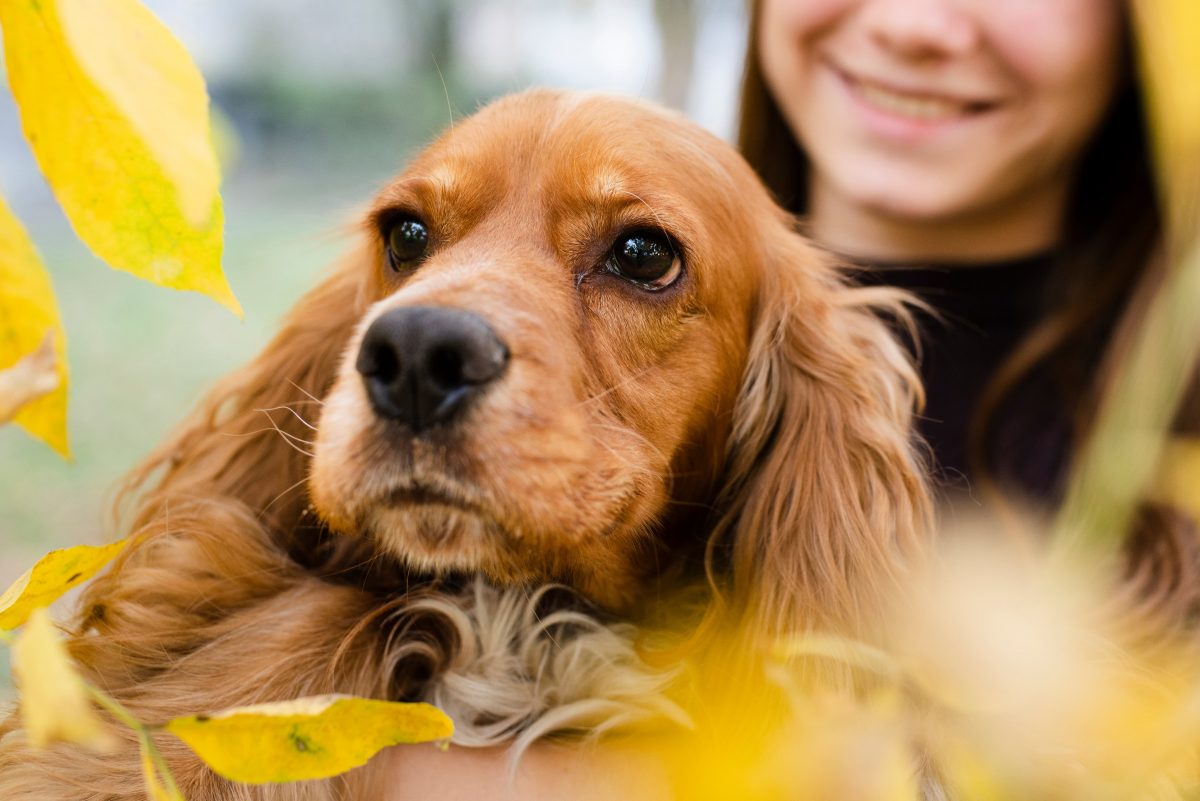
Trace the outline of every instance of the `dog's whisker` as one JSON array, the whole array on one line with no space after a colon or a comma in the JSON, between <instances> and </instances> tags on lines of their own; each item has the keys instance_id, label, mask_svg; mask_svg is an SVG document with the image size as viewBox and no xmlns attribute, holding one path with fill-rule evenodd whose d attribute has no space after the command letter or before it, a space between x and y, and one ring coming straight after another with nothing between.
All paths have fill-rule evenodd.
<instances>
[{"instance_id":1,"label":"dog's whisker","mask_svg":"<svg viewBox=\"0 0 1200 801\"><path fill-rule=\"evenodd\" d=\"M635 463L612 446L602 440L598 440L599 444L623 467L629 478L638 477L658 479L666 479L670 477L668 473L650 468L645 465Z\"/></svg>"},{"instance_id":2,"label":"dog's whisker","mask_svg":"<svg viewBox=\"0 0 1200 801\"><path fill-rule=\"evenodd\" d=\"M323 401L315 399L306 399L300 399L288 401L285 405L290 405L294 406L303 405L324 405Z\"/></svg>"},{"instance_id":3,"label":"dog's whisker","mask_svg":"<svg viewBox=\"0 0 1200 801\"><path fill-rule=\"evenodd\" d=\"M645 434L629 427L621 426L611 423L596 421L594 424L597 429L617 432L634 438L641 444L653 452L661 463L666 464L670 461L668 455L663 450L648 439ZM603 440L596 440L607 445Z\"/></svg>"},{"instance_id":4,"label":"dog's whisker","mask_svg":"<svg viewBox=\"0 0 1200 801\"><path fill-rule=\"evenodd\" d=\"M273 432L279 434L290 447L309 458L313 458L315 454L305 449L300 445L314 445L315 443L291 434L280 428L271 421L273 426L246 432L217 432L221 435L229 437L244 437L253 436L267 432Z\"/></svg>"},{"instance_id":5,"label":"dog's whisker","mask_svg":"<svg viewBox=\"0 0 1200 801\"><path fill-rule=\"evenodd\" d=\"M315 445L315 442L304 438L283 429L276 423L270 413L271 409L255 409L267 417L273 428L291 440L297 442L307 445ZM316 429L305 421L296 413L288 407L285 407L303 423L311 429L315 431Z\"/></svg>"},{"instance_id":6,"label":"dog's whisker","mask_svg":"<svg viewBox=\"0 0 1200 801\"><path fill-rule=\"evenodd\" d=\"M655 369L651 366L636 372L600 392L590 396L579 403L579 407L585 407L624 387L628 384L640 379Z\"/></svg>"},{"instance_id":7,"label":"dog's whisker","mask_svg":"<svg viewBox=\"0 0 1200 801\"><path fill-rule=\"evenodd\" d=\"M231 438L236 438L256 436L263 433L272 432L280 434L302 444L309 445L315 445L315 442L303 439L303 438L285 431L276 426L272 426L243 432L228 432L226 431L214 432L219 436Z\"/></svg>"},{"instance_id":8,"label":"dog's whisker","mask_svg":"<svg viewBox=\"0 0 1200 801\"><path fill-rule=\"evenodd\" d=\"M313 431L317 431L317 428L306 420L294 409L289 405L284 404L268 408L256 408L255 410L269 415L269 412L279 410L285 410L289 412L304 426Z\"/></svg>"},{"instance_id":9,"label":"dog's whisker","mask_svg":"<svg viewBox=\"0 0 1200 801\"><path fill-rule=\"evenodd\" d=\"M259 511L258 516L260 518L264 516L266 512L285 496L292 492L297 488L303 486L307 481L307 475L288 487L279 493Z\"/></svg>"},{"instance_id":10,"label":"dog's whisker","mask_svg":"<svg viewBox=\"0 0 1200 801\"><path fill-rule=\"evenodd\" d=\"M295 380L288 379L288 383L305 395L313 402L317 403L319 405L323 405L324 401L320 399L294 381Z\"/></svg>"}]
</instances>

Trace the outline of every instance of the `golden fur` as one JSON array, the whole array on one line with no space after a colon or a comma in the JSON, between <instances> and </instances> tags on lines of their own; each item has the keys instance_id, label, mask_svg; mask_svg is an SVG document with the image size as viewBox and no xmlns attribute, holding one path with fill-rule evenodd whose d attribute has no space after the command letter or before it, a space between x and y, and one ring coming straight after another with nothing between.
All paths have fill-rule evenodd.
<instances>
[{"instance_id":1,"label":"golden fur","mask_svg":"<svg viewBox=\"0 0 1200 801\"><path fill-rule=\"evenodd\" d=\"M883 598L922 554L930 507L909 436L918 380L883 316L903 321L902 297L887 290L850 288L836 269L799 236L734 150L675 115L639 103L601 96L535 91L501 100L453 127L378 196L351 256L292 310L281 331L252 363L219 384L187 422L130 477L124 525L138 538L110 571L87 588L72 626L72 649L88 676L145 720L328 691L397 699L432 698L459 714L459 730L478 743L678 714L660 695L665 676L638 663L620 619L663 618L662 600L709 575L707 622L735 625L753 645L792 630L833 628L870 637ZM507 372L453 428L414 440L372 414L352 358L366 325L388 310L410 304L468 308L486 319L512 350ZM14 715L0 731L0 799L123 799L142 798L133 742L115 757L94 758L66 747L31 754ZM334 781L249 789L219 781L178 744L162 743L189 800L371 798L371 767ZM668 290L650 294L596 268L620 232L634 226L667 230L684 250L685 275ZM565 583L586 600L545 602L568 616L558 639L578 641L582 657L546 674L543 667L563 645L548 631L540 646L503 634L495 661L482 657L500 619L503 631L532 627L545 596L529 593L547 582ZM396 208L420 212L433 233L432 255L417 269L399 274L387 264L380 225ZM470 501L460 506L391 503L394 491L418 480ZM597 680L596 670L615 653L614 680Z\"/></svg>"}]
</instances>

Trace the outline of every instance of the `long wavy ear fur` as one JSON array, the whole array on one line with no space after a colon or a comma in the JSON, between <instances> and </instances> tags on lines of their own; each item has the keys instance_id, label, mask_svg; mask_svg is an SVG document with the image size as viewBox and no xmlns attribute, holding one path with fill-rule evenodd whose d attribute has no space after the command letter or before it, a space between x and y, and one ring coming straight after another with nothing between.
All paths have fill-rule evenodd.
<instances>
[{"instance_id":1,"label":"long wavy ear fur","mask_svg":"<svg viewBox=\"0 0 1200 801\"><path fill-rule=\"evenodd\" d=\"M243 502L271 532L288 531L298 523L307 504L304 486L313 431L309 423L318 417L320 399L331 384L354 325L366 308L365 273L357 254L343 262L326 281L306 295L288 314L278 334L251 363L217 383L188 420L127 478L118 499L118 513L131 514L118 528L137 532L177 506L214 498Z\"/></svg>"},{"instance_id":2,"label":"long wavy ear fur","mask_svg":"<svg viewBox=\"0 0 1200 801\"><path fill-rule=\"evenodd\" d=\"M370 640L377 598L356 584L325 582L292 558L308 546L299 539L321 529L305 525L308 419L316 419L319 401L333 381L340 357L367 304L363 256L355 254L293 308L278 334L255 360L217 385L182 426L128 478L122 497L129 517L118 525L136 539L108 571L84 589L69 646L85 676L120 700L142 720L154 723L182 714L310 694L348 692L367 695L391 693ZM37 752L29 748L16 715L0 720L0 799L79 798L143 799L136 744L129 736L114 755L90 755L66 748ZM360 795L339 791L340 779L276 791L235 786L216 777L184 749L168 744L163 748L187 797L218 799L292 798L319 801Z\"/></svg>"},{"instance_id":3,"label":"long wavy ear fur","mask_svg":"<svg viewBox=\"0 0 1200 801\"><path fill-rule=\"evenodd\" d=\"M733 619L748 621L754 634L769 638L793 631L828 629L868 638L876 627L881 607L909 568L923 558L926 539L932 535L931 504L912 437L912 415L923 398L918 376L889 323L910 323L903 294L884 288L852 288L826 258L780 222L778 235L770 240L745 376L735 412L722 514L711 541L709 564L727 558Z\"/></svg>"}]
</instances>

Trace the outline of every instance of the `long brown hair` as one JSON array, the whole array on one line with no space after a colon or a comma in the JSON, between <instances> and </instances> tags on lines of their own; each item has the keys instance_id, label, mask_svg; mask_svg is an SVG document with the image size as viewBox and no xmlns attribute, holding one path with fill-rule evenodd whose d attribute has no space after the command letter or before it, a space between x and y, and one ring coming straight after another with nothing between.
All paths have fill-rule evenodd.
<instances>
[{"instance_id":1,"label":"long brown hair","mask_svg":"<svg viewBox=\"0 0 1200 801\"><path fill-rule=\"evenodd\" d=\"M972 418L969 447L974 482L1000 503L1008 490L1004 449L993 427L999 413L1026 381L1034 377L1052 382L1066 418L1073 424L1071 452L1064 455L1064 475L1095 422L1101 398L1114 378L1113 366L1139 324L1151 297L1163 278L1162 242L1163 216L1155 189L1141 89L1133 73L1133 45L1128 24L1123 54L1124 77L1107 112L1081 156L1058 247L1045 282L1042 318L1002 363L986 387ZM809 160L792 134L762 75L758 39L762 2L752 0L738 123L738 147L782 205L799 216L808 209ZM1169 590L1174 602L1194 606L1200 574L1194 567L1192 522L1170 510L1145 508L1130 538L1131 572L1152 586L1156 596ZM1193 398L1182 409L1175 430L1200 431ZM1047 490L1055 498L1061 486Z\"/></svg>"}]
</instances>

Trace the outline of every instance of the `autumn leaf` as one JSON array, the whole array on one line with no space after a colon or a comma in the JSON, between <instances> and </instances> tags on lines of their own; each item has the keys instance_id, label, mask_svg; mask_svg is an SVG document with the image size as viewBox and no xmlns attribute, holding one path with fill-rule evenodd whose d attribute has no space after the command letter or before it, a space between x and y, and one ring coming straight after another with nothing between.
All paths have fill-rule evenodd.
<instances>
[{"instance_id":1,"label":"autumn leaf","mask_svg":"<svg viewBox=\"0 0 1200 801\"><path fill-rule=\"evenodd\" d=\"M1156 500L1176 507L1189 513L1196 521L1200 521L1200 438L1184 438L1180 437L1168 442L1163 454L1157 480L1151 488L1151 497Z\"/></svg>"},{"instance_id":2,"label":"autumn leaf","mask_svg":"<svg viewBox=\"0 0 1200 801\"><path fill-rule=\"evenodd\" d=\"M221 270L223 213L219 192L219 171L210 140L208 99L202 78L184 48L138 0L3 0L0 15L9 80L27 139L45 176L79 237L109 265L168 287L203 292L240 315L241 310Z\"/></svg>"},{"instance_id":3,"label":"autumn leaf","mask_svg":"<svg viewBox=\"0 0 1200 801\"><path fill-rule=\"evenodd\" d=\"M69 456L66 422L68 378L66 362L66 341L50 278L30 238L4 201L0 197L0 370L7 371L0 374L0 422L12 417L15 423L65 456ZM49 331L52 339L52 356L55 363L56 387L38 396L36 391L45 387L44 356L34 356L47 337Z\"/></svg>"},{"instance_id":4,"label":"autumn leaf","mask_svg":"<svg viewBox=\"0 0 1200 801\"><path fill-rule=\"evenodd\" d=\"M57 389L60 385L54 348L54 332L49 332L35 351L20 359L11 367L0 371L0 424L8 423L21 408Z\"/></svg>"},{"instance_id":5,"label":"autumn leaf","mask_svg":"<svg viewBox=\"0 0 1200 801\"><path fill-rule=\"evenodd\" d=\"M21 690L21 716L30 744L36 748L43 748L52 742L64 741L77 743L98 751L110 750L115 742L89 700L87 692L48 613L43 609L38 609L30 616L29 625L14 639L12 659L13 672Z\"/></svg>"},{"instance_id":6,"label":"autumn leaf","mask_svg":"<svg viewBox=\"0 0 1200 801\"><path fill-rule=\"evenodd\" d=\"M1093 428L1080 454L1056 522L1054 538L1059 547L1070 550L1085 548L1110 559L1120 550L1139 504L1151 486L1164 442L1200 357L1200 316L1195 313L1195 299L1200 296L1200 80L1200 4L1194 0L1134 0L1131 9L1149 125L1153 135L1156 179L1165 215L1164 253L1170 265L1116 369Z\"/></svg>"},{"instance_id":7,"label":"autumn leaf","mask_svg":"<svg viewBox=\"0 0 1200 801\"><path fill-rule=\"evenodd\" d=\"M103 546L78 546L49 552L0 596L0 630L10 630L22 625L36 609L45 607L72 588L92 577L126 547L128 540L122 540Z\"/></svg>"},{"instance_id":8,"label":"autumn leaf","mask_svg":"<svg viewBox=\"0 0 1200 801\"><path fill-rule=\"evenodd\" d=\"M878 691L861 702L834 695L804 698L801 708L792 710L791 721L768 748L763 761L750 776L751 789L757 785L766 790L765 797L775 799L856 799L860 801L916 801L920 796L917 785L919 759L910 743L898 691Z\"/></svg>"},{"instance_id":9,"label":"autumn leaf","mask_svg":"<svg viewBox=\"0 0 1200 801\"><path fill-rule=\"evenodd\" d=\"M1196 234L1200 209L1200 81L1200 49L1196 46L1200 33L1200 4L1192 0L1137 0L1132 5L1139 42L1139 58L1147 89L1149 117L1155 140L1159 176L1177 246L1183 246Z\"/></svg>"},{"instance_id":10,"label":"autumn leaf","mask_svg":"<svg viewBox=\"0 0 1200 801\"><path fill-rule=\"evenodd\" d=\"M289 782L334 776L365 763L376 753L386 746L446 739L453 734L453 724L447 716L435 707L421 703L408 704L341 696L319 696L284 702L240 707L209 716L201 715L177 718L166 724L165 729L181 739L222 777L245 783Z\"/></svg>"}]
</instances>

